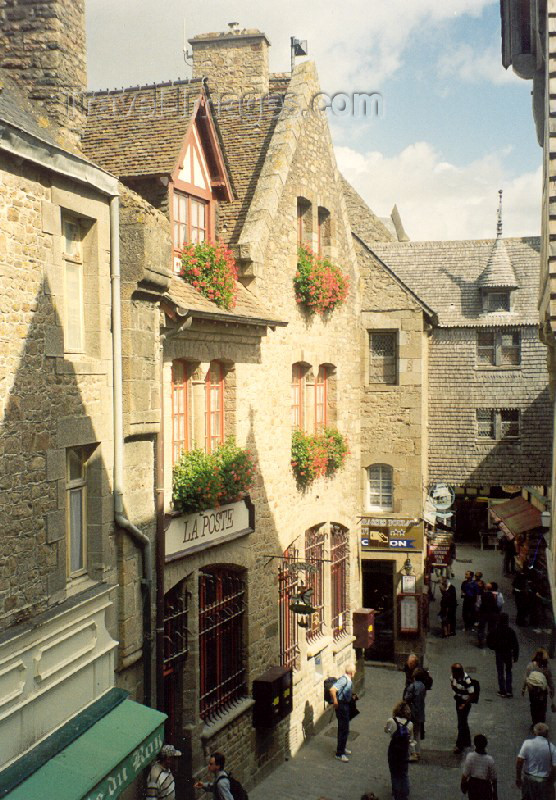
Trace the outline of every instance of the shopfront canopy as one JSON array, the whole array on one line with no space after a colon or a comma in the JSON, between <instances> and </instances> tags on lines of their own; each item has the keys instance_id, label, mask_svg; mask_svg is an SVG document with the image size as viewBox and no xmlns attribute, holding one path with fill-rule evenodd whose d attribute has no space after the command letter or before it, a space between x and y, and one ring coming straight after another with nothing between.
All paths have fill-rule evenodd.
<instances>
[{"instance_id":1,"label":"shopfront canopy","mask_svg":"<svg viewBox=\"0 0 556 800\"><path fill-rule=\"evenodd\" d=\"M165 714L127 699L128 693L118 689L113 689L104 696L67 723L28 753L0 773L0 797L9 800L100 800L117 797L157 755L163 743Z\"/></svg>"},{"instance_id":2,"label":"shopfront canopy","mask_svg":"<svg viewBox=\"0 0 556 800\"><path fill-rule=\"evenodd\" d=\"M490 513L493 520L507 533L513 536L538 528L542 527L541 515L541 511L532 505L521 496L518 496L502 503L490 507Z\"/></svg>"}]
</instances>

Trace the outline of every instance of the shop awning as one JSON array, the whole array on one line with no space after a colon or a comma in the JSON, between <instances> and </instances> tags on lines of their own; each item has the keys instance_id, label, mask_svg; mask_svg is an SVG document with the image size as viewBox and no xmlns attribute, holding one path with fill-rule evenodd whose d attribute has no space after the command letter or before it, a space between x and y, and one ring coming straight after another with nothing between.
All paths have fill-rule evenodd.
<instances>
[{"instance_id":1,"label":"shop awning","mask_svg":"<svg viewBox=\"0 0 556 800\"><path fill-rule=\"evenodd\" d=\"M519 496L507 501L490 507L489 511L494 521L500 524L503 530L514 536L542 526L541 515L541 511L532 505L522 497Z\"/></svg>"},{"instance_id":2,"label":"shop awning","mask_svg":"<svg viewBox=\"0 0 556 800\"><path fill-rule=\"evenodd\" d=\"M163 743L165 714L127 699L128 693L118 689L113 689L62 727L31 751L0 773L0 797L10 800L91 800L117 797L157 755Z\"/></svg>"}]
</instances>

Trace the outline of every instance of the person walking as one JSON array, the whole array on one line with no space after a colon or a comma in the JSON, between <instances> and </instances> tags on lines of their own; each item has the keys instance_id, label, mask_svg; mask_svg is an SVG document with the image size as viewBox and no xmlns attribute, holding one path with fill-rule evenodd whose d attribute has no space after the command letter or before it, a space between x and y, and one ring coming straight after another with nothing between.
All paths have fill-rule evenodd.
<instances>
[{"instance_id":1,"label":"person walking","mask_svg":"<svg viewBox=\"0 0 556 800\"><path fill-rule=\"evenodd\" d=\"M504 575L512 575L515 571L515 559L516 553L515 536L506 534L502 539L504 553L503 566Z\"/></svg>"},{"instance_id":2,"label":"person walking","mask_svg":"<svg viewBox=\"0 0 556 800\"><path fill-rule=\"evenodd\" d=\"M556 777L556 747L548 740L548 726L544 723L540 722L535 724L533 730L534 738L524 740L516 760L516 778L515 783L522 793L522 800L551 800L554 796L554 781Z\"/></svg>"},{"instance_id":3,"label":"person walking","mask_svg":"<svg viewBox=\"0 0 556 800\"><path fill-rule=\"evenodd\" d=\"M410 748L413 742L414 727L410 719L410 708L403 700L394 707L392 715L387 721L384 730L391 736L388 748L388 765L390 770L393 800L409 800L410 785L409 784L408 765Z\"/></svg>"},{"instance_id":4,"label":"person walking","mask_svg":"<svg viewBox=\"0 0 556 800\"><path fill-rule=\"evenodd\" d=\"M552 699L554 696L554 687L551 670L548 664L548 652L540 647L534 654L532 660L527 666L522 691L523 696L527 690L529 694L530 712L533 726L537 723L546 721L547 699L549 694Z\"/></svg>"},{"instance_id":5,"label":"person walking","mask_svg":"<svg viewBox=\"0 0 556 800\"><path fill-rule=\"evenodd\" d=\"M414 750L410 755L409 759L412 763L420 760L421 746L421 742L424 737L425 709L426 685L427 672L422 668L418 667L414 670L412 681L404 692L403 699L409 706L413 724Z\"/></svg>"},{"instance_id":6,"label":"person walking","mask_svg":"<svg viewBox=\"0 0 556 800\"><path fill-rule=\"evenodd\" d=\"M475 751L467 753L464 761L461 782L462 793L467 793L469 800L497 800L497 777L494 759L485 752L488 742L487 738L482 734L476 734L474 740Z\"/></svg>"},{"instance_id":7,"label":"person walking","mask_svg":"<svg viewBox=\"0 0 556 800\"><path fill-rule=\"evenodd\" d=\"M495 652L498 683L499 688L498 693L500 697L513 698L512 687L512 665L517 662L519 655L519 645L515 631L509 625L509 618L507 613L501 613L499 619L499 623L496 629L488 636L487 643L489 647Z\"/></svg>"},{"instance_id":8,"label":"person walking","mask_svg":"<svg viewBox=\"0 0 556 800\"><path fill-rule=\"evenodd\" d=\"M206 792L212 792L215 800L234 800L230 787L230 782L228 773L224 770L225 762L225 756L219 752L214 752L209 756L208 769L209 773L213 776L211 780L206 782L200 781L196 781L194 785L196 789L202 789Z\"/></svg>"},{"instance_id":9,"label":"person walking","mask_svg":"<svg viewBox=\"0 0 556 800\"><path fill-rule=\"evenodd\" d=\"M530 599L529 582L526 575L523 571L519 571L515 576L512 584L515 603L517 612L515 621L518 626L523 626L527 625L530 611Z\"/></svg>"},{"instance_id":10,"label":"person walking","mask_svg":"<svg viewBox=\"0 0 556 800\"><path fill-rule=\"evenodd\" d=\"M175 800L175 784L173 770L175 767L175 759L181 756L181 752L169 744L163 745L157 758L150 769L147 779L145 794L146 800Z\"/></svg>"},{"instance_id":11,"label":"person walking","mask_svg":"<svg viewBox=\"0 0 556 800\"><path fill-rule=\"evenodd\" d=\"M457 598L456 589L447 578L442 578L440 586L441 593L440 610L442 625L442 634L443 638L456 635L456 620Z\"/></svg>"},{"instance_id":12,"label":"person walking","mask_svg":"<svg viewBox=\"0 0 556 800\"><path fill-rule=\"evenodd\" d=\"M465 631L472 631L475 619L475 605L478 592L478 588L472 571L465 572L465 579L461 585L462 611L462 617Z\"/></svg>"},{"instance_id":13,"label":"person walking","mask_svg":"<svg viewBox=\"0 0 556 800\"><path fill-rule=\"evenodd\" d=\"M411 652L408 656L403 668L405 675L405 688L410 685L413 679L413 674L415 670L419 665L419 659L416 653Z\"/></svg>"},{"instance_id":14,"label":"person walking","mask_svg":"<svg viewBox=\"0 0 556 800\"><path fill-rule=\"evenodd\" d=\"M495 628L498 622L499 610L496 595L493 591L492 584L487 582L484 593L478 598L478 616L479 620L478 631L478 644L480 648L484 647L486 636L486 630L490 634Z\"/></svg>"},{"instance_id":15,"label":"person walking","mask_svg":"<svg viewBox=\"0 0 556 800\"><path fill-rule=\"evenodd\" d=\"M471 737L468 722L468 718L470 711L471 699L474 693L474 687L470 677L465 671L461 663L455 662L451 668L451 686L454 696L457 719L457 737L455 746L453 752L456 754L462 753L465 748L470 747L471 743Z\"/></svg>"},{"instance_id":16,"label":"person walking","mask_svg":"<svg viewBox=\"0 0 556 800\"><path fill-rule=\"evenodd\" d=\"M330 691L338 724L336 758L345 763L349 761L349 755L352 753L346 747L349 733L350 717L349 710L350 702L353 695L352 685L352 681L356 671L355 663L348 663L345 668L345 673L331 686Z\"/></svg>"}]
</instances>

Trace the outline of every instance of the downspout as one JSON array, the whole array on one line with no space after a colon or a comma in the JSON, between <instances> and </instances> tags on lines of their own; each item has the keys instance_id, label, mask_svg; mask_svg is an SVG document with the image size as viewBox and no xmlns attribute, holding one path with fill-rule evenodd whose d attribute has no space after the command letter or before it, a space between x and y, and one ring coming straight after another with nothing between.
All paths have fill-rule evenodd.
<instances>
[{"instance_id":1,"label":"downspout","mask_svg":"<svg viewBox=\"0 0 556 800\"><path fill-rule=\"evenodd\" d=\"M125 530L141 551L142 561L142 577L141 584L143 619L143 645L142 649L144 692L144 704L152 706L152 687L151 672L152 650L151 601L152 587L152 549L149 537L130 522L124 513L123 500L123 458L124 452L122 362L121 305L120 282L120 265L119 196L113 196L110 200L110 257L112 313L113 371L114 458L114 513L116 524Z\"/></svg>"},{"instance_id":2,"label":"downspout","mask_svg":"<svg viewBox=\"0 0 556 800\"><path fill-rule=\"evenodd\" d=\"M156 445L155 496L156 530L155 568L156 576L156 652L158 656L156 660L156 697L158 710L164 711L164 667L163 663L164 645L164 596L165 552L165 505L164 440L164 344L167 339L172 338L191 326L193 319L186 314L179 326L171 331L165 331L160 334L159 347L159 362L160 422Z\"/></svg>"}]
</instances>

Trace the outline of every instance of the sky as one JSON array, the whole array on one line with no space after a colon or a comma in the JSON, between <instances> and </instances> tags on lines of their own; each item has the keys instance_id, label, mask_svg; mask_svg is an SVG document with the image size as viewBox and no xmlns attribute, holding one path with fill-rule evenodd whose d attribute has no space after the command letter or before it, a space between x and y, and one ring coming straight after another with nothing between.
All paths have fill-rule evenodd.
<instances>
[{"instance_id":1,"label":"sky","mask_svg":"<svg viewBox=\"0 0 556 800\"><path fill-rule=\"evenodd\" d=\"M341 3L324 0L283 0L279 3L264 0L136 0L87 0L88 73L90 89L112 88L191 77L191 69L183 59L184 26L187 38L207 31L226 31L229 22L264 31L270 40L270 70L290 71L290 36L308 41L308 58L315 61L323 90L328 94L378 93L373 114L328 113L339 168L378 216L387 217L396 203L409 238L417 240L489 238L495 237L498 190L503 189L504 236L539 235L542 167L542 152L537 142L531 110L531 83L517 78L501 66L499 0L345 0Z\"/></svg>"}]
</instances>

